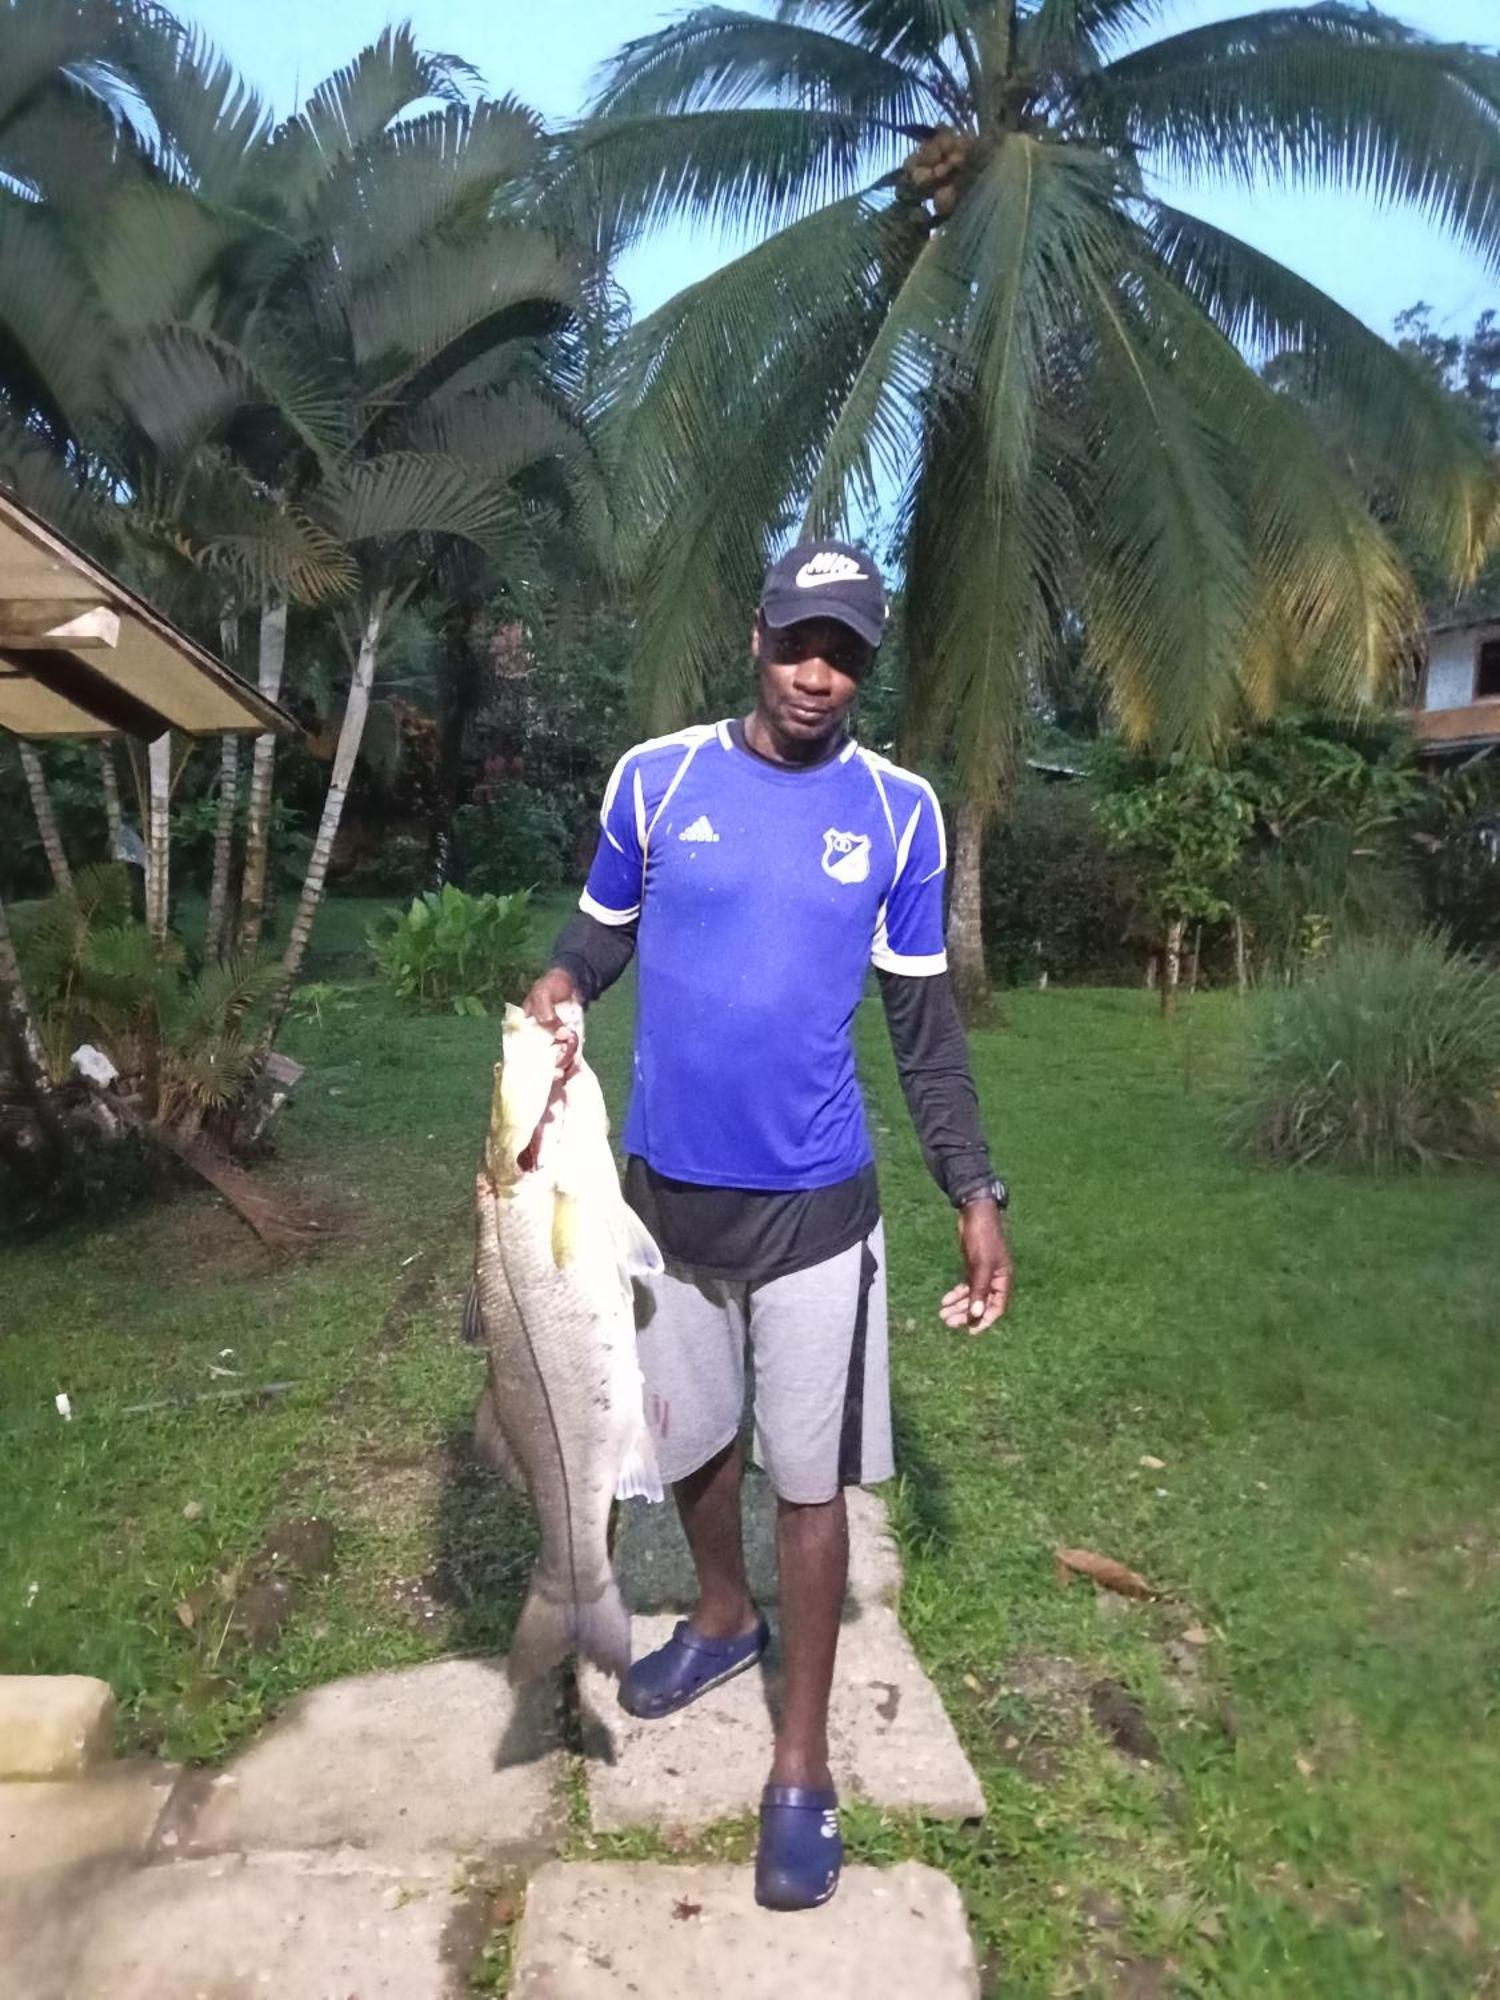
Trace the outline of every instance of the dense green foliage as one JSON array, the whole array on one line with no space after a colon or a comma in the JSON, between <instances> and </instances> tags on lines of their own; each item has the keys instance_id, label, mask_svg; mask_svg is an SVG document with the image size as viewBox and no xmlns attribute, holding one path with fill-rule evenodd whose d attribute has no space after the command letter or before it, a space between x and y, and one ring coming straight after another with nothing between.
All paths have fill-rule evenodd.
<instances>
[{"instance_id":1,"label":"dense green foliage","mask_svg":"<svg viewBox=\"0 0 1500 2000\"><path fill-rule=\"evenodd\" d=\"M458 1014L482 1017L507 1001L519 1001L535 972L528 948L531 926L528 892L520 889L506 896L468 894L451 884L414 898L406 912L389 912L384 925L370 928L370 953L395 997L420 1008L449 1007Z\"/></svg>"},{"instance_id":2,"label":"dense green foliage","mask_svg":"<svg viewBox=\"0 0 1500 2000\"><path fill-rule=\"evenodd\" d=\"M959 1882L993 1989L1007 2000L1051 2000L1060 1989L1163 1993L1177 1982L1219 2000L1432 1999L1481 1992L1500 1936L1488 1831L1500 1818L1500 1764L1492 1720L1497 1569L1494 1439L1500 1408L1494 1179L1266 1174L1223 1148L1213 1088L1238 1074L1238 1004L1210 995L1194 1011L1192 1072L1142 995L1050 991L1013 997L1007 1031L974 1039L985 1118L1014 1185L1018 1293L1003 1333L975 1342L944 1334L934 1308L956 1265L952 1218L923 1168L873 999L858 1022L887 1208L902 1482L893 1497L907 1571L900 1612L982 1778L985 1823L947 1828L853 1804L846 1818L858 1860L926 1859ZM0 1542L0 1671L99 1672L120 1692L122 1748L217 1761L301 1691L339 1675L505 1647L535 1543L523 1503L473 1463L467 1441L483 1363L455 1334L471 1261L472 1166L484 1127L495 1022L405 1012L372 979L361 943L369 908L333 901L312 970L356 999L294 1023L289 1046L310 1077L280 1129L280 1173L338 1218L318 1258L273 1265L219 1205L196 1194L4 1251L0 1373L7 1516ZM297 1583L290 1622L255 1647L221 1597L287 1516L325 1518L336 1530L333 1571ZM1130 1563L1168 1594L1157 1606L1113 1606L1055 1584L1052 1548L1090 1546ZM1087 1688L1110 1678L1132 1690L1161 1747L1158 1764L1122 1757L1087 1720ZM630 999L623 990L591 1013L589 1052L618 1111L629 1076ZM682 1859L646 1838L573 1831L570 1853ZM705 1852L742 1857L754 1828L736 1823L704 1839ZM538 949L562 912L538 910Z\"/></svg>"},{"instance_id":3,"label":"dense green foliage","mask_svg":"<svg viewBox=\"0 0 1500 2000\"><path fill-rule=\"evenodd\" d=\"M1146 921L1132 875L1124 860L1109 844L1095 814L1093 789L1086 783L1030 781L1017 789L1010 810L986 844L984 886L985 932L992 970L1005 984L1018 985L1046 980L1064 984L1134 984L1140 979L1146 942L1139 932Z\"/></svg>"},{"instance_id":4,"label":"dense green foliage","mask_svg":"<svg viewBox=\"0 0 1500 2000\"><path fill-rule=\"evenodd\" d=\"M1153 914L1165 924L1187 920L1215 922L1233 913L1226 893L1249 839L1253 815L1244 787L1234 771L1174 753L1161 767L1145 769L1107 757L1096 759L1097 811L1110 843L1131 860L1140 891Z\"/></svg>"},{"instance_id":5,"label":"dense green foliage","mask_svg":"<svg viewBox=\"0 0 1500 2000\"><path fill-rule=\"evenodd\" d=\"M1287 1165L1322 1163L1376 1170L1500 1159L1500 974L1450 952L1438 938L1355 942L1335 951L1315 975L1280 997L1262 1020L1237 1118L1246 1141L1259 1155Z\"/></svg>"},{"instance_id":6,"label":"dense green foliage","mask_svg":"<svg viewBox=\"0 0 1500 2000\"><path fill-rule=\"evenodd\" d=\"M1500 962L1500 759L1492 758L1443 776L1419 802L1415 814L1418 877L1428 919L1448 933L1459 946Z\"/></svg>"},{"instance_id":7,"label":"dense green foliage","mask_svg":"<svg viewBox=\"0 0 1500 2000\"><path fill-rule=\"evenodd\" d=\"M574 873L574 836L554 795L517 779L503 783L485 803L462 806L454 817L448 868L454 881L472 891L507 891L518 886L547 889L558 887Z\"/></svg>"}]
</instances>

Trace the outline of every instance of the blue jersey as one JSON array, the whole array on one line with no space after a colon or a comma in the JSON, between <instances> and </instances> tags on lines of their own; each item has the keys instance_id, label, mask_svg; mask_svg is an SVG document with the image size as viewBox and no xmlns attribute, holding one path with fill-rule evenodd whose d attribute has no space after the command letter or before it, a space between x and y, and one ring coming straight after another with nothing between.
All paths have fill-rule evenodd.
<instances>
[{"instance_id":1,"label":"blue jersey","mask_svg":"<svg viewBox=\"0 0 1500 2000\"><path fill-rule=\"evenodd\" d=\"M631 749L614 770L601 813L602 836L580 907L605 925L639 922L639 1009L625 1146L663 1176L704 1185L769 1190L813 1189L836 1184L868 1167L873 1157L854 1066L852 1025L869 966L921 977L946 971L942 902L946 852L940 808L928 783L851 742L835 759L809 770L777 767L740 748L722 723L697 727Z\"/></svg>"}]
</instances>

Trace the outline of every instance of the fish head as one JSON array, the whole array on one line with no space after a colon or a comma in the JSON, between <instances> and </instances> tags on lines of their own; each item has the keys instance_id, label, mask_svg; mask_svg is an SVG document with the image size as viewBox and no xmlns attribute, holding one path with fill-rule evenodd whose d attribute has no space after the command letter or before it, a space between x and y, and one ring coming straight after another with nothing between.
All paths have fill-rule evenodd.
<instances>
[{"instance_id":1,"label":"fish head","mask_svg":"<svg viewBox=\"0 0 1500 2000\"><path fill-rule=\"evenodd\" d=\"M501 1063L497 1064L485 1161L496 1188L512 1187L535 1163L537 1138L556 1097L560 1096L559 1046L553 1035L516 1006L507 1007L503 1026Z\"/></svg>"}]
</instances>

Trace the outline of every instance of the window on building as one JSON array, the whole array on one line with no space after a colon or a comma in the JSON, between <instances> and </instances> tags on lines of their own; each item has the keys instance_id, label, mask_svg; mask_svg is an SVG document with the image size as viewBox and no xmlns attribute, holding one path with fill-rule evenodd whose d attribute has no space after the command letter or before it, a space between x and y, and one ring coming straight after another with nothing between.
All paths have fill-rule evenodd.
<instances>
[{"instance_id":1,"label":"window on building","mask_svg":"<svg viewBox=\"0 0 1500 2000\"><path fill-rule=\"evenodd\" d=\"M1474 693L1476 699L1500 696L1500 639L1491 639L1480 643L1477 654Z\"/></svg>"}]
</instances>

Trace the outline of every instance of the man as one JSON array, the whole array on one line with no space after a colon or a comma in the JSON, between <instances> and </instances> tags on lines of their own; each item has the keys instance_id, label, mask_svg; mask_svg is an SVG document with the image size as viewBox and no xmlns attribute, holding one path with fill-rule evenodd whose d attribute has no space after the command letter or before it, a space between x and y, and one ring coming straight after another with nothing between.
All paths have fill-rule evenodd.
<instances>
[{"instance_id":1,"label":"man","mask_svg":"<svg viewBox=\"0 0 1500 2000\"><path fill-rule=\"evenodd\" d=\"M754 1358L756 1450L777 1494L784 1705L761 1813L756 1899L774 1909L812 1908L835 1893L842 1859L827 1742L827 1710L846 1583L848 1544L843 1488L892 1476L884 1252L874 1162L854 1068L851 1025L873 960L906 1096L930 1169L956 1208L965 1279L940 1301L943 1323L981 1332L1006 1310L1012 1270L1000 1219L1007 1192L992 1170L944 955L944 828L929 785L854 744L847 721L885 632L885 586L869 556L839 541L802 544L769 570L752 636L757 699L748 719L697 727L635 747L617 765L602 805L602 835L584 896L526 1007L565 1042L558 1004L596 999L640 951L633 1095L625 1128L627 1197L657 1239L668 1268L652 1285L639 1336L648 1421L694 1557L700 1601L666 1646L632 1665L620 1699L638 1717L666 1716L756 1663L771 1635L749 1592L740 1538L741 1433L747 1344Z\"/></svg>"}]
</instances>

